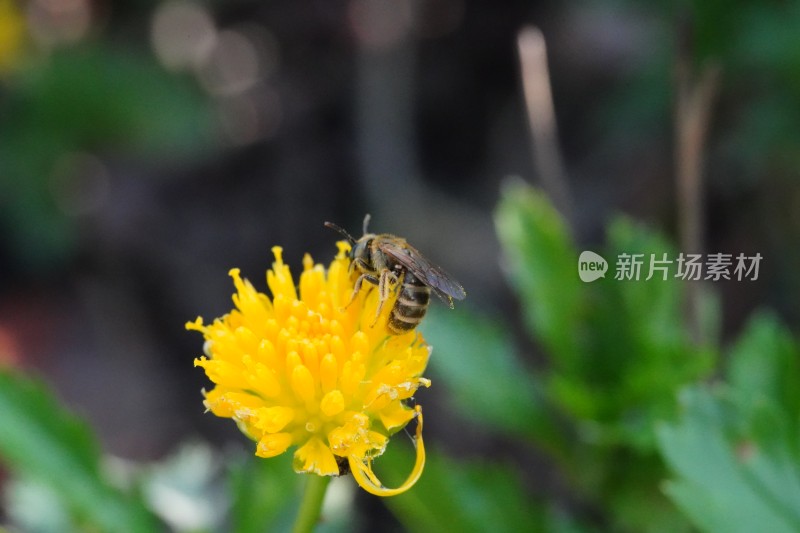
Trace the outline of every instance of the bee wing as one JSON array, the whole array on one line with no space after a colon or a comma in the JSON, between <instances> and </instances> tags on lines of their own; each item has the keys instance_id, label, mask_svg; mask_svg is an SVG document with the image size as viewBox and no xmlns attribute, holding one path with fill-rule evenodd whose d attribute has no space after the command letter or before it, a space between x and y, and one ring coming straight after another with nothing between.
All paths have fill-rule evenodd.
<instances>
[{"instance_id":1,"label":"bee wing","mask_svg":"<svg viewBox=\"0 0 800 533\"><path fill-rule=\"evenodd\" d=\"M441 300L452 308L453 306L452 299L462 300L467 296L464 288L447 273L426 259L422 254L409 244L405 243L401 246L389 240L382 240L379 245L381 250L406 268L425 284L430 287Z\"/></svg>"}]
</instances>

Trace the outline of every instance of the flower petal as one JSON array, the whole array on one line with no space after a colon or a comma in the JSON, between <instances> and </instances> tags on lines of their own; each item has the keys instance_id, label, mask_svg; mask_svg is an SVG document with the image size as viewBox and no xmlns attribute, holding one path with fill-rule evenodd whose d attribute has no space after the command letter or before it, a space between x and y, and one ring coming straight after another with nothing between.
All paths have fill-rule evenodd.
<instances>
[{"instance_id":1,"label":"flower petal","mask_svg":"<svg viewBox=\"0 0 800 533\"><path fill-rule=\"evenodd\" d=\"M293 370L291 376L291 383L293 391L298 398L309 404L314 401L315 391L315 386L313 376L307 367L302 364L298 364Z\"/></svg>"},{"instance_id":2,"label":"flower petal","mask_svg":"<svg viewBox=\"0 0 800 533\"><path fill-rule=\"evenodd\" d=\"M382 423L385 428L390 431L395 429L404 427L415 415L415 411L406 406L401 401L396 401L391 403L385 408L378 413Z\"/></svg>"},{"instance_id":3,"label":"flower petal","mask_svg":"<svg viewBox=\"0 0 800 533\"><path fill-rule=\"evenodd\" d=\"M344 398L340 390L333 390L324 395L320 405L320 409L324 415L331 417L335 416L343 411L345 406Z\"/></svg>"},{"instance_id":4,"label":"flower petal","mask_svg":"<svg viewBox=\"0 0 800 533\"><path fill-rule=\"evenodd\" d=\"M273 267L267 274L267 280L274 299L279 295L283 296L288 300L297 300L297 294L293 280L288 266L283 263L282 254L283 249L279 246L274 246L272 250L275 260Z\"/></svg>"},{"instance_id":5,"label":"flower petal","mask_svg":"<svg viewBox=\"0 0 800 533\"><path fill-rule=\"evenodd\" d=\"M416 452L416 459L415 464L407 480L400 486L393 489L384 487L372 470L371 462L372 458L368 457L348 456L348 461L355 480L362 488L373 495L385 497L401 494L411 488L418 480L424 468L426 455L422 438L422 415L420 406L416 406L416 411L418 415L418 423L415 440Z\"/></svg>"},{"instance_id":6,"label":"flower petal","mask_svg":"<svg viewBox=\"0 0 800 533\"><path fill-rule=\"evenodd\" d=\"M339 475L339 468L334 455L326 444L319 437L312 437L309 441L295 452L294 459L294 468L296 472L312 473L323 476Z\"/></svg>"},{"instance_id":7,"label":"flower petal","mask_svg":"<svg viewBox=\"0 0 800 533\"><path fill-rule=\"evenodd\" d=\"M257 456L265 458L273 457L284 453L292 443L292 436L288 433L276 433L272 434L267 434L262 437L257 444L256 453Z\"/></svg>"},{"instance_id":8,"label":"flower petal","mask_svg":"<svg viewBox=\"0 0 800 533\"><path fill-rule=\"evenodd\" d=\"M294 417L294 410L288 407L280 406L262 407L257 410L255 416L256 420L253 422L253 426L268 433L276 433L282 430L291 422Z\"/></svg>"}]
</instances>

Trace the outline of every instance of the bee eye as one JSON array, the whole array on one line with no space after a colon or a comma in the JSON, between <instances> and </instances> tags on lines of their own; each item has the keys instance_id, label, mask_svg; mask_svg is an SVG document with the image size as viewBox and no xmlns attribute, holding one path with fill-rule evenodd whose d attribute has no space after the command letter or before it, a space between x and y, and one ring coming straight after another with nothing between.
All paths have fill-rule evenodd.
<instances>
[{"instance_id":1,"label":"bee eye","mask_svg":"<svg viewBox=\"0 0 800 533\"><path fill-rule=\"evenodd\" d=\"M352 248L351 252L351 256L353 259L358 258L369 260L369 241L364 242L358 242L355 247Z\"/></svg>"}]
</instances>

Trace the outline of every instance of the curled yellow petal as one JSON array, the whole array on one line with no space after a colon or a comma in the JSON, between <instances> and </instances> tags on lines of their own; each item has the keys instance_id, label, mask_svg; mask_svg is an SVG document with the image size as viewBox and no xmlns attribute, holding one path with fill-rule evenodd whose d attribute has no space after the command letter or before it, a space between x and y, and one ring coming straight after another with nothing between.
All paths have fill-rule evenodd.
<instances>
[{"instance_id":1,"label":"curled yellow petal","mask_svg":"<svg viewBox=\"0 0 800 533\"><path fill-rule=\"evenodd\" d=\"M417 482L421 475L425 464L425 451L422 436L423 417L422 416L421 407L417 405L416 410L418 421L415 441L416 453L416 461L411 473L404 483L395 489L384 487L372 470L370 458L363 457L349 456L348 461L354 478L359 485L365 490L373 495L385 497L401 494L409 489Z\"/></svg>"}]
</instances>

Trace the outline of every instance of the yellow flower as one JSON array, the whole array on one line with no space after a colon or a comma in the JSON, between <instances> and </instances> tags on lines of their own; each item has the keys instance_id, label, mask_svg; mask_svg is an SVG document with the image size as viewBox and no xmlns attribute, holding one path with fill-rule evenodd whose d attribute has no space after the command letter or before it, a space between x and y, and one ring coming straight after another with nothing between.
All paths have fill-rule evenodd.
<instances>
[{"instance_id":1,"label":"yellow flower","mask_svg":"<svg viewBox=\"0 0 800 533\"><path fill-rule=\"evenodd\" d=\"M348 464L358 484L372 494L388 496L404 492L418 480L425 463L421 408L412 409L403 403L421 386L431 385L423 375L431 350L416 330L400 336L390 335L385 326L394 301L388 301L377 318L378 291L362 289L351 303L354 284L349 272L348 243L340 241L338 254L327 271L306 254L297 289L280 247L272 248L276 260L266 276L273 299L257 291L235 268L230 271L237 292L233 296L235 310L205 326L201 317L185 326L204 334L206 355L195 360L195 365L203 368L216 387L205 393L205 406L215 415L234 419L243 432L257 442L255 455L266 458L280 455L295 445L294 470L324 476L340 475L340 465ZM415 442L418 457L411 474L403 485L395 489L385 488L372 471L372 460L383 453L391 435L401 429L416 415L418 424Z\"/></svg>"}]
</instances>

